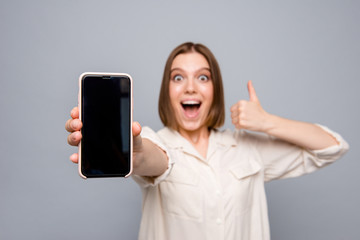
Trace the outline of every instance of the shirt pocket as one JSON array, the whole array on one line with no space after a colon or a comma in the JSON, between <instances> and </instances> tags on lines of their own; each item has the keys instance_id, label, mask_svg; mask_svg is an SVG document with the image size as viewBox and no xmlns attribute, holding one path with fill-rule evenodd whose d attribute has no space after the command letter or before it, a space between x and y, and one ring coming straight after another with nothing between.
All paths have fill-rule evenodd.
<instances>
[{"instance_id":1,"label":"shirt pocket","mask_svg":"<svg viewBox=\"0 0 360 240\"><path fill-rule=\"evenodd\" d=\"M231 198L234 203L234 211L236 215L241 215L245 213L250 207L254 201L254 197L256 188L255 186L256 178L257 174L260 172L261 168L260 164L255 161L249 159L246 161L242 162L234 167L230 169L231 176L232 182L230 191L231 193Z\"/></svg>"},{"instance_id":2,"label":"shirt pocket","mask_svg":"<svg viewBox=\"0 0 360 240\"><path fill-rule=\"evenodd\" d=\"M187 168L177 164L175 164L172 169L170 174L165 180L160 183L160 190L162 198L162 202L165 213L182 219L191 220L199 222L202 221L202 195L199 188L199 176Z\"/></svg>"}]
</instances>

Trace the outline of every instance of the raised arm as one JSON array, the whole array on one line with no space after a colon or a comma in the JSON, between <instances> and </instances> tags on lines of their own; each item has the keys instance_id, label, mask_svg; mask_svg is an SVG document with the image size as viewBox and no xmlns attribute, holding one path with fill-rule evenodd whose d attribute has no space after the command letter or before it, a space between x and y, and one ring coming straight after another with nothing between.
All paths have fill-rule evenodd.
<instances>
[{"instance_id":1,"label":"raised arm","mask_svg":"<svg viewBox=\"0 0 360 240\"><path fill-rule=\"evenodd\" d=\"M299 121L291 120L267 113L262 107L256 93L251 81L248 82L249 101L243 100L239 101L231 107L231 111L232 123L239 129L244 129L261 132L268 134L275 137L297 145L301 147L313 150L323 149L334 145L339 144L334 137L318 126L314 124Z\"/></svg>"},{"instance_id":2,"label":"raised arm","mask_svg":"<svg viewBox=\"0 0 360 240\"><path fill-rule=\"evenodd\" d=\"M133 138L133 174L143 176L158 176L165 172L168 165L168 161L166 153L149 140L147 139L142 139L140 135L141 131L141 127L139 123L135 122L132 124ZM79 111L77 107L74 107L71 112L71 119L67 120L65 125L65 129L70 133L67 139L68 143L73 146L77 146L80 142L82 137L81 133L82 123L79 119ZM78 163L78 155L79 154L75 153L70 156L70 160L75 163Z\"/></svg>"},{"instance_id":3,"label":"raised arm","mask_svg":"<svg viewBox=\"0 0 360 240\"><path fill-rule=\"evenodd\" d=\"M139 123L134 122L132 126L133 134L134 137L133 142L133 174L141 176L147 176L152 177L159 176L167 170L168 164L168 159L166 153L151 141L147 139L143 139L140 135L141 131L141 127Z\"/></svg>"}]
</instances>

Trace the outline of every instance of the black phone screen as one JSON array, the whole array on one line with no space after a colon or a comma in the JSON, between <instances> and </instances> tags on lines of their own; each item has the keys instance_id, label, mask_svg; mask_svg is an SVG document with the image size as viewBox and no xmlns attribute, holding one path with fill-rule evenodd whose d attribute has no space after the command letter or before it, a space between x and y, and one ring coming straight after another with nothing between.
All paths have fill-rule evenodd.
<instances>
[{"instance_id":1,"label":"black phone screen","mask_svg":"<svg viewBox=\"0 0 360 240\"><path fill-rule=\"evenodd\" d=\"M84 176L89 177L125 177L131 170L130 146L131 128L131 79L127 76L110 76L86 75L82 78L81 91L81 119L83 123L82 131L81 150L81 171Z\"/></svg>"}]
</instances>

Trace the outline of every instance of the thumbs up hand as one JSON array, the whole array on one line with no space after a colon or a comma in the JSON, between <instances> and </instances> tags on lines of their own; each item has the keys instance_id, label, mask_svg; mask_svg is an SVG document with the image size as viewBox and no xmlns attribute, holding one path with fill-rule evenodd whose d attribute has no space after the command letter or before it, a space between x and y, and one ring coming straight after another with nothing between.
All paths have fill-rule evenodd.
<instances>
[{"instance_id":1,"label":"thumbs up hand","mask_svg":"<svg viewBox=\"0 0 360 240\"><path fill-rule=\"evenodd\" d=\"M266 132L269 126L268 121L270 115L263 109L257 96L255 90L253 86L252 81L249 81L247 85L249 94L249 101L243 100L239 101L231 107L231 114L232 122L236 128L262 132Z\"/></svg>"}]
</instances>

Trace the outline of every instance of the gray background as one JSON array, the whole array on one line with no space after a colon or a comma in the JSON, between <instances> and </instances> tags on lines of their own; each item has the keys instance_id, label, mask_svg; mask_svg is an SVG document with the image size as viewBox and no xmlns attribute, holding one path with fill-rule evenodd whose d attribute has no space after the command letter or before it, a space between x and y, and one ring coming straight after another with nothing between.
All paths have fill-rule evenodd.
<instances>
[{"instance_id":1,"label":"gray background","mask_svg":"<svg viewBox=\"0 0 360 240\"><path fill-rule=\"evenodd\" d=\"M205 43L217 57L223 73L227 109L238 100L248 98L246 81L252 79L263 106L268 112L294 119L321 123L341 133L352 147L346 156L327 168L301 178L278 181L267 184L270 220L273 239L360 239L359 176L359 107L360 1L168 1L38 1L1 0L0 6L0 239L136 239L141 213L141 192L132 179L109 179L83 180L78 176L77 167L67 159L77 149L66 144L65 123L73 106L77 105L78 77L84 71L101 71L124 72L131 74L134 80L134 119L157 130L163 127L157 115L157 97L165 61L172 48L185 41ZM225 128L232 128L228 110Z\"/></svg>"}]
</instances>

